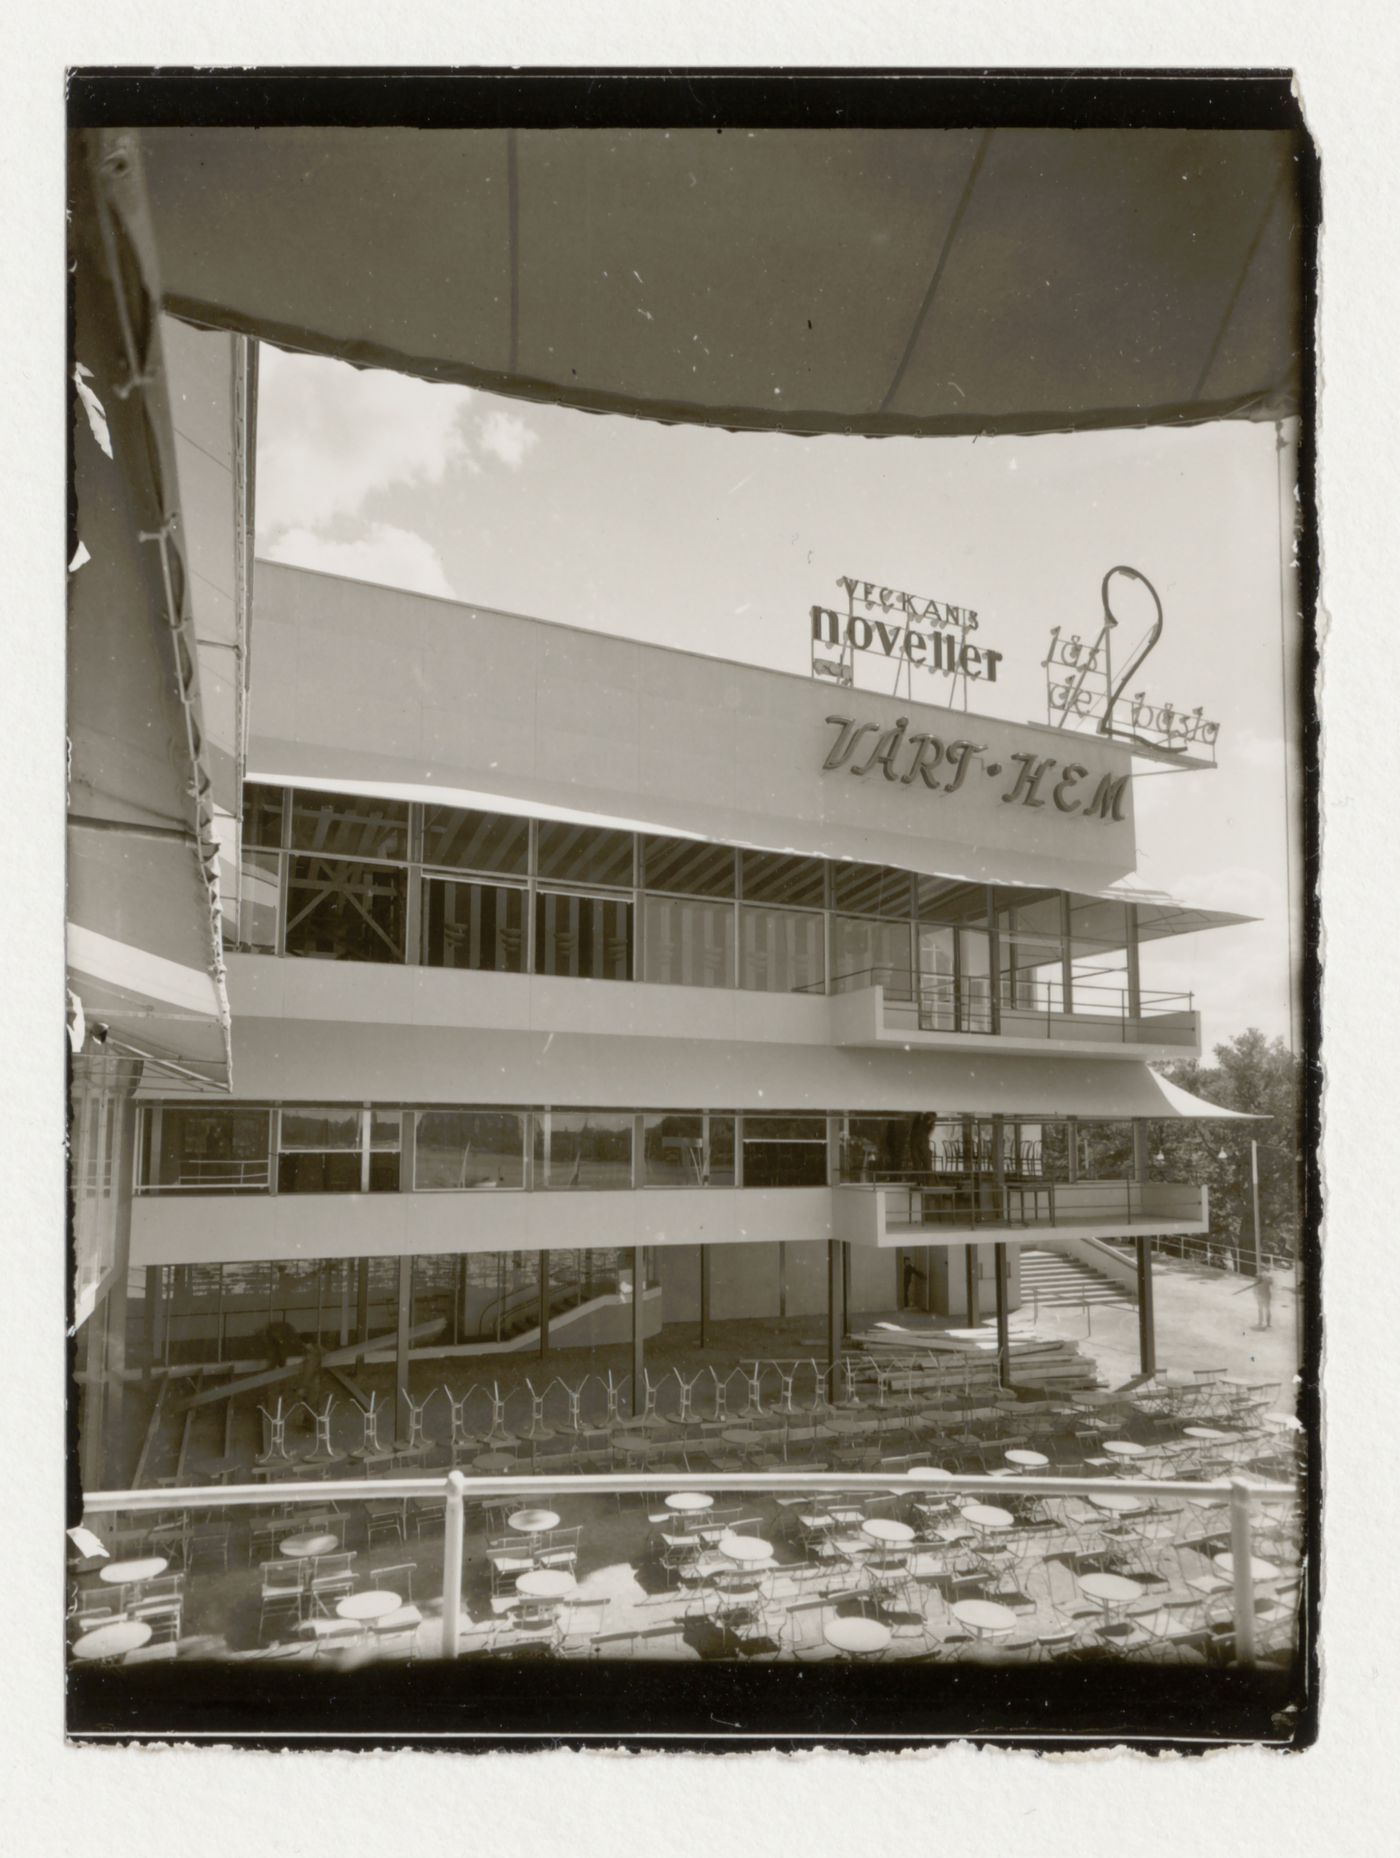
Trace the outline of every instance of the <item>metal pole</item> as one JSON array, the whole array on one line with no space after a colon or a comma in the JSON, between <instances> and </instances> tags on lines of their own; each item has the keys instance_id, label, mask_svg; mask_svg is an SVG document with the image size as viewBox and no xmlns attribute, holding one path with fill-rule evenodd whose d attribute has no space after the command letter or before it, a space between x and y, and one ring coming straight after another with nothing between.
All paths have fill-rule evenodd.
<instances>
[{"instance_id":1,"label":"metal pole","mask_svg":"<svg viewBox=\"0 0 1400 1858\"><path fill-rule=\"evenodd\" d=\"M835 1400L839 1390L839 1372L842 1344L842 1299L841 1295L842 1241L828 1239L828 1319L829 1399Z\"/></svg>"},{"instance_id":2,"label":"metal pole","mask_svg":"<svg viewBox=\"0 0 1400 1858\"><path fill-rule=\"evenodd\" d=\"M1253 1234L1253 1263L1251 1275L1258 1276L1261 1266L1261 1238L1258 1163L1258 1144L1256 1140L1251 1140L1251 1178Z\"/></svg>"},{"instance_id":3,"label":"metal pole","mask_svg":"<svg viewBox=\"0 0 1400 1858\"><path fill-rule=\"evenodd\" d=\"M976 1327L980 1320L978 1280L978 1259L976 1243L969 1243L964 1247L965 1261L965 1275L968 1327Z\"/></svg>"},{"instance_id":4,"label":"metal pole","mask_svg":"<svg viewBox=\"0 0 1400 1858\"><path fill-rule=\"evenodd\" d=\"M448 1660L458 1656L459 1626L463 1571L464 1536L464 1495L466 1480L461 1472L454 1469L446 1479L441 1655Z\"/></svg>"},{"instance_id":5,"label":"metal pole","mask_svg":"<svg viewBox=\"0 0 1400 1858\"><path fill-rule=\"evenodd\" d=\"M631 1408L634 1417L642 1413L644 1402L644 1336L643 1323L644 1281L644 1253L642 1247L635 1247L633 1253L632 1395Z\"/></svg>"},{"instance_id":6,"label":"metal pole","mask_svg":"<svg viewBox=\"0 0 1400 1858\"><path fill-rule=\"evenodd\" d=\"M1155 1340L1155 1316L1153 1296L1152 1240L1149 1236L1136 1237L1137 1263L1138 1318L1140 1370L1144 1376L1154 1375L1156 1371Z\"/></svg>"},{"instance_id":7,"label":"metal pole","mask_svg":"<svg viewBox=\"0 0 1400 1858\"><path fill-rule=\"evenodd\" d=\"M411 1419L408 1398L410 1375L409 1351L412 1316L412 1285L413 1257L409 1255L400 1258L398 1263L396 1357L396 1399L395 1438L407 1441L411 1432Z\"/></svg>"},{"instance_id":8,"label":"metal pole","mask_svg":"<svg viewBox=\"0 0 1400 1858\"><path fill-rule=\"evenodd\" d=\"M538 1255L538 1325L539 1335L538 1354L542 1358L547 1356L549 1348L550 1302L549 1277L550 1254L548 1250L542 1250Z\"/></svg>"},{"instance_id":9,"label":"metal pole","mask_svg":"<svg viewBox=\"0 0 1400 1858\"><path fill-rule=\"evenodd\" d=\"M994 1244L997 1349L999 1385L1005 1390L1011 1387L1009 1328L1009 1292L1007 1246L1002 1241Z\"/></svg>"},{"instance_id":10,"label":"metal pole","mask_svg":"<svg viewBox=\"0 0 1400 1858\"><path fill-rule=\"evenodd\" d=\"M709 1248L701 1244L699 1256L700 1284L699 1289L699 1346L703 1348L708 1345L708 1329L710 1317L711 1278Z\"/></svg>"},{"instance_id":11,"label":"metal pole","mask_svg":"<svg viewBox=\"0 0 1400 1858\"><path fill-rule=\"evenodd\" d=\"M1251 1539L1251 1492L1242 1480L1232 1479L1230 1496L1232 1574L1236 1654L1239 1665L1251 1668L1255 1662L1255 1626Z\"/></svg>"}]
</instances>

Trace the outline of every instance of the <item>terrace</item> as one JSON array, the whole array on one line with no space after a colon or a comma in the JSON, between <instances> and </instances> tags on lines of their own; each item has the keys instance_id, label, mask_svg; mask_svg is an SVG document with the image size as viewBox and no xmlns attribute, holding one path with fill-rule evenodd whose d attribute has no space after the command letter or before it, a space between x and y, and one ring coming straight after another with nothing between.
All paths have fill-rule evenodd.
<instances>
[{"instance_id":1,"label":"terrace","mask_svg":"<svg viewBox=\"0 0 1400 1858\"><path fill-rule=\"evenodd\" d=\"M252 1482L220 1484L241 1465L209 1465L206 1484L91 1493L72 1549L72 1655L81 1661L264 1660L330 1667L437 1657L1096 1661L1105 1657L1214 1664L1290 1659L1296 1645L1301 1572L1297 1428L1270 1408L1280 1388L1232 1380L1216 1368L1164 1375L1131 1390L1009 1394L989 1389L972 1356L961 1388L934 1394L925 1356L893 1353L833 1405L823 1376L784 1375L779 1396L727 1402L648 1387L637 1413L619 1411L621 1389L603 1382L576 1401L548 1389L526 1424L497 1400L489 1428L468 1433L463 1403L453 1403L451 1438L433 1437L417 1403L409 1439L378 1448L373 1424L349 1461L331 1441L329 1411L312 1455L293 1452L279 1401ZM434 1456L470 1466L429 1475L421 1468ZM534 1469L548 1444L552 1468Z\"/></svg>"}]
</instances>

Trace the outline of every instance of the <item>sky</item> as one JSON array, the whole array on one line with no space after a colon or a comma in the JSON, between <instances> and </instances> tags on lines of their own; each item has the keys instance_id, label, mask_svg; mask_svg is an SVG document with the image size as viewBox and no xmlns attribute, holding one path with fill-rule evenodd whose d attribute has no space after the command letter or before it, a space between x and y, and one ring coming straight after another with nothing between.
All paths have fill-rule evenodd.
<instances>
[{"instance_id":1,"label":"sky","mask_svg":"<svg viewBox=\"0 0 1400 1858\"><path fill-rule=\"evenodd\" d=\"M1046 721L1044 661L1052 627L1092 640L1101 626L1100 583L1107 568L1127 563L1151 579L1165 608L1162 638L1130 688L1221 722L1216 771L1162 774L1154 763L1136 763L1137 882L1200 906L1242 911L1258 922L1152 944L1143 953L1143 987L1195 993L1207 1048L1250 1027L1290 1039L1289 888L1299 877L1285 794L1285 767L1297 786L1297 743L1284 741L1294 622L1281 623L1280 484L1292 497L1292 450L1279 454L1275 426L1238 421L1188 428L985 439L887 439L730 432L587 414L260 348L256 522L260 557L807 675L811 605L844 606L843 574L975 609L978 642L1003 652L996 685L974 685L973 708L1015 720ZM1146 631L1148 607L1123 600L1114 653ZM929 682L916 696L943 702L946 685ZM881 688L875 660L857 679Z\"/></svg>"}]
</instances>

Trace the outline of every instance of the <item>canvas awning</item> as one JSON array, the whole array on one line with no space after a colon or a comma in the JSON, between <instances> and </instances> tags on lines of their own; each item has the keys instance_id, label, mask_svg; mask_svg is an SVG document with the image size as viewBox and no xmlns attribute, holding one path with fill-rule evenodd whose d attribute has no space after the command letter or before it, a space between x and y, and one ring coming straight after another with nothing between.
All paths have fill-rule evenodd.
<instances>
[{"instance_id":1,"label":"canvas awning","mask_svg":"<svg viewBox=\"0 0 1400 1858\"><path fill-rule=\"evenodd\" d=\"M162 305L177 315L294 348L536 400L671 421L807 433L978 434L1290 416L1299 406L1297 139L1286 131L1117 129L548 130L271 127L146 129L114 138L141 164Z\"/></svg>"}]
</instances>

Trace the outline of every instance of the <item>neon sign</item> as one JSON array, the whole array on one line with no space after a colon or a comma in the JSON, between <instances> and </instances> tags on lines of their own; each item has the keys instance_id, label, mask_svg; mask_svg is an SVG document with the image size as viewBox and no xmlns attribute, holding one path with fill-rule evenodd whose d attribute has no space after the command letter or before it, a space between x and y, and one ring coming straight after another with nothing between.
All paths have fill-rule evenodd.
<instances>
[{"instance_id":1,"label":"neon sign","mask_svg":"<svg viewBox=\"0 0 1400 1858\"><path fill-rule=\"evenodd\" d=\"M1129 697L1125 692L1160 639L1164 624L1163 606L1151 582L1137 570L1121 565L1110 568L1101 585L1102 627L1096 640L1088 645L1077 633L1064 638L1058 625L1052 629L1050 647L1043 664L1047 681L1047 720L1060 728L1080 728L1092 722L1098 735L1120 741L1152 756L1180 758L1189 765L1212 765L1221 725L1204 717L1201 705L1189 712L1150 699L1142 688ZM1122 622L1113 612L1110 585L1115 576L1124 576L1145 587L1154 605L1154 619L1146 634L1116 673L1112 663L1112 634Z\"/></svg>"},{"instance_id":2,"label":"neon sign","mask_svg":"<svg viewBox=\"0 0 1400 1858\"><path fill-rule=\"evenodd\" d=\"M895 690L902 684L911 698L913 670L964 680L976 679L994 683L1004 653L972 642L968 635L978 629L978 616L974 610L844 575L837 583L847 595L847 613L814 604L810 611L813 674L850 688L854 682L854 653L881 655L895 664Z\"/></svg>"}]
</instances>

